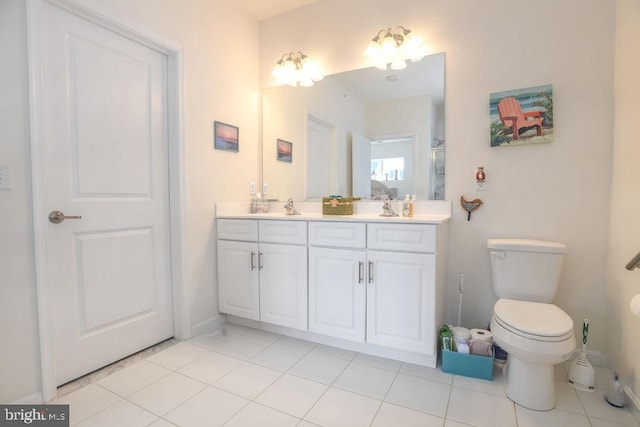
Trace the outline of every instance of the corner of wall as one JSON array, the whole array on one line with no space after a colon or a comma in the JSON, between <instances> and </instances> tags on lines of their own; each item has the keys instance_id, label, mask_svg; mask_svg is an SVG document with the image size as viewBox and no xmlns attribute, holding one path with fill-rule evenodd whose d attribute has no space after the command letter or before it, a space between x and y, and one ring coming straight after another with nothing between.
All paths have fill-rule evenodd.
<instances>
[{"instance_id":1,"label":"corner of wall","mask_svg":"<svg viewBox=\"0 0 640 427\"><path fill-rule=\"evenodd\" d=\"M191 337L195 337L201 335L208 334L222 329L224 324L227 322L227 316L223 314L219 313L217 315L209 317L193 325L191 329Z\"/></svg>"},{"instance_id":2,"label":"corner of wall","mask_svg":"<svg viewBox=\"0 0 640 427\"><path fill-rule=\"evenodd\" d=\"M628 387L624 387L624 391L627 397L627 401L629 402L629 409L636 422L640 423L640 398Z\"/></svg>"}]
</instances>

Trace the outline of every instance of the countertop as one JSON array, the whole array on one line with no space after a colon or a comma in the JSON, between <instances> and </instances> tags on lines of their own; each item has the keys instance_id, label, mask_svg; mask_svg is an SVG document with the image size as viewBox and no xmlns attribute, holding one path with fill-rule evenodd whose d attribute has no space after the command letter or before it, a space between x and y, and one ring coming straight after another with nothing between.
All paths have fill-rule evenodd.
<instances>
[{"instance_id":1,"label":"countertop","mask_svg":"<svg viewBox=\"0 0 640 427\"><path fill-rule=\"evenodd\" d=\"M425 201L416 203L416 214L411 217L384 217L380 215L382 203L358 203L353 215L322 215L321 206L319 202L296 202L295 206L301 215L287 215L283 206L285 202L270 202L269 212L250 214L250 203L232 203L216 204L217 218L242 219L263 219L305 221L326 221L347 222L351 221L374 222L428 224L440 224L448 222L451 218L450 207L450 202L443 202ZM394 206L394 211L399 213L399 206Z\"/></svg>"}]
</instances>

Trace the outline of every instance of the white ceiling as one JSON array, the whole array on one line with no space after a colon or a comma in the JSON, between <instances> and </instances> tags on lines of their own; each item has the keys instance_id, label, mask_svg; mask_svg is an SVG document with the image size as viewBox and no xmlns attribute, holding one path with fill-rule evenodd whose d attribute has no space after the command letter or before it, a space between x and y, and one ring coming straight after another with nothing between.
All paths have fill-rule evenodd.
<instances>
[{"instance_id":1,"label":"white ceiling","mask_svg":"<svg viewBox=\"0 0 640 427\"><path fill-rule=\"evenodd\" d=\"M240 8L254 17L259 20L263 20L274 16L282 14L319 1L320 0L233 0Z\"/></svg>"}]
</instances>

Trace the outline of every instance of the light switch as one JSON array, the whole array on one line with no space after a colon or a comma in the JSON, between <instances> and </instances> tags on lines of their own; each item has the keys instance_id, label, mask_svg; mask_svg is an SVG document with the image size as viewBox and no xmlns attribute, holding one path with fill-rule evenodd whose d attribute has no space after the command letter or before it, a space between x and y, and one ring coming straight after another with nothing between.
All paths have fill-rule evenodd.
<instances>
[{"instance_id":1,"label":"light switch","mask_svg":"<svg viewBox=\"0 0 640 427\"><path fill-rule=\"evenodd\" d=\"M0 190L11 190L11 181L10 166L8 165L0 165Z\"/></svg>"}]
</instances>

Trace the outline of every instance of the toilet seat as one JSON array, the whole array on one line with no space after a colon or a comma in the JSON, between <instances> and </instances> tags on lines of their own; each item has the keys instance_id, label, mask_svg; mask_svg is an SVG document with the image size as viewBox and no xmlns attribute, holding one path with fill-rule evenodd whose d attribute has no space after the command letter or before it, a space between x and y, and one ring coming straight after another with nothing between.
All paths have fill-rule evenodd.
<instances>
[{"instance_id":1,"label":"toilet seat","mask_svg":"<svg viewBox=\"0 0 640 427\"><path fill-rule=\"evenodd\" d=\"M566 313L556 306L552 304L506 299L499 299L494 306L494 320L504 328L515 334L532 340L550 342L563 341L569 339L573 334L573 321Z\"/></svg>"}]
</instances>

